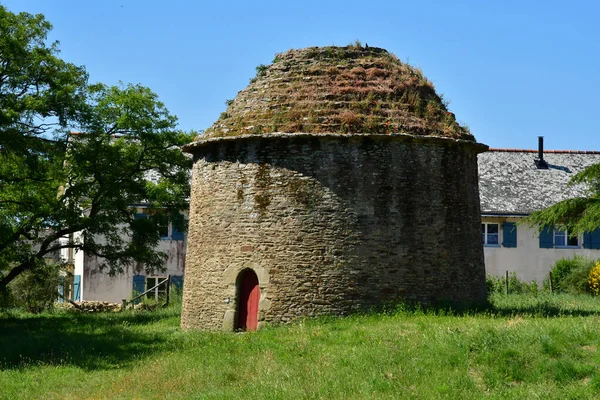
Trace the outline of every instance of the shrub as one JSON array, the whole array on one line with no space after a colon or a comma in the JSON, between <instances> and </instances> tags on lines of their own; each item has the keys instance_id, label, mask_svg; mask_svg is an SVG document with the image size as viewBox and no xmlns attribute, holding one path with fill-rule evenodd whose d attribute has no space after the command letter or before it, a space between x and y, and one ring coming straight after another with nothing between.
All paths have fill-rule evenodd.
<instances>
[{"instance_id":1,"label":"shrub","mask_svg":"<svg viewBox=\"0 0 600 400\"><path fill-rule=\"evenodd\" d=\"M562 292L574 294L585 293L588 291L588 278L592 269L596 263L595 260L580 256L575 256L571 259L562 259L556 262L551 271L553 288L554 292Z\"/></svg>"},{"instance_id":2,"label":"shrub","mask_svg":"<svg viewBox=\"0 0 600 400\"><path fill-rule=\"evenodd\" d=\"M38 313L52 308L54 303L58 296L57 290L59 283L59 273L61 265L56 263L48 263L31 271L27 271L18 276L11 284L10 288L14 301L14 306L21 307L30 312Z\"/></svg>"},{"instance_id":3,"label":"shrub","mask_svg":"<svg viewBox=\"0 0 600 400\"><path fill-rule=\"evenodd\" d=\"M14 306L14 299L9 286L5 288L6 289L0 290L0 310L2 309L6 309L10 308Z\"/></svg>"},{"instance_id":4,"label":"shrub","mask_svg":"<svg viewBox=\"0 0 600 400\"><path fill-rule=\"evenodd\" d=\"M486 291L489 296L493 293L504 293L505 291L505 284L504 279L501 278L496 276L492 276L488 274L486 277Z\"/></svg>"},{"instance_id":5,"label":"shrub","mask_svg":"<svg viewBox=\"0 0 600 400\"><path fill-rule=\"evenodd\" d=\"M594 296L598 296L600 293L600 261L598 261L590 271L588 277L587 284L588 282L588 289Z\"/></svg>"},{"instance_id":6,"label":"shrub","mask_svg":"<svg viewBox=\"0 0 600 400\"><path fill-rule=\"evenodd\" d=\"M268 68L266 65L262 64L260 64L260 65L256 67L257 75L257 76L261 77L265 75Z\"/></svg>"},{"instance_id":7,"label":"shrub","mask_svg":"<svg viewBox=\"0 0 600 400\"><path fill-rule=\"evenodd\" d=\"M566 277L570 274L571 270L576 266L576 259L567 259L563 258L563 259L558 260L551 270L551 274L549 278L553 279L552 280L553 290L557 292L565 292L566 286L565 281Z\"/></svg>"},{"instance_id":8,"label":"shrub","mask_svg":"<svg viewBox=\"0 0 600 400\"><path fill-rule=\"evenodd\" d=\"M508 282L508 294L523 294L536 295L541 291L536 281L529 283L519 280L515 272L509 273ZM506 294L506 279L507 278L487 275L486 280L486 288L488 295L495 293Z\"/></svg>"}]
</instances>

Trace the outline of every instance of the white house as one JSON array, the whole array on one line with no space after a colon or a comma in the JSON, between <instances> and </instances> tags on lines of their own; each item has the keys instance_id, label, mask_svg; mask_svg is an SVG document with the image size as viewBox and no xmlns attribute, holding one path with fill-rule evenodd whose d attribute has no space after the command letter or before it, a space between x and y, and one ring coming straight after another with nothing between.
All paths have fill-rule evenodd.
<instances>
[{"instance_id":1,"label":"white house","mask_svg":"<svg viewBox=\"0 0 600 400\"><path fill-rule=\"evenodd\" d=\"M571 237L571 233L548 227L540 231L538 227L530 227L526 224L518 224L524 217L537 210L543 209L562 200L583 195L584 187L569 187L567 183L574 174L594 164L600 163L600 152L592 151L543 151L543 138L540 138L539 150L493 149L478 156L480 201L482 217L482 238L484 249L486 272L491 275L502 276L507 272L515 272L517 277L524 281L536 281L540 284L547 278L550 270L557 260L578 254L592 258L600 258L600 232L579 232L576 237Z\"/></svg>"},{"instance_id":2,"label":"white house","mask_svg":"<svg viewBox=\"0 0 600 400\"><path fill-rule=\"evenodd\" d=\"M105 270L100 270L101 260L94 255L87 254L83 251L76 251L72 249L62 249L60 256L65 263L67 272L64 277L63 284L58 290L65 298L75 301L83 300L88 301L105 301L121 303L123 299L131 299L133 293L141 293L154 286L168 275L171 275L171 283L177 287L182 288L185 265L186 242L187 236L186 232L178 232L170 222L168 226L164 226L157 249L167 254L167 258L164 265L164 272L157 272L150 275L146 273L143 265L137 265L126 268L122 274L111 275ZM135 218L143 218L148 216L151 212L147 204L130 205L136 211ZM147 171L146 180L156 183L160 179L156 171ZM165 291L165 287L158 287L155 292L156 296ZM79 233L74 233L75 242L82 239ZM70 238L64 238L63 241L68 242Z\"/></svg>"},{"instance_id":3,"label":"white house","mask_svg":"<svg viewBox=\"0 0 600 400\"><path fill-rule=\"evenodd\" d=\"M157 250L165 252L168 256L164 266L166 271L147 275L142 265L133 266L125 269L124 273L111 276L108 271L100 269L101 261L98 257L86 254L82 251L74 251L70 249L63 249L61 256L71 268L73 279L72 283L67 277L64 287L58 289L68 298L75 301L82 300L111 301L120 303L124 299L130 299L134 292L140 293L154 286L162 279L170 274L173 285L182 288L185 263L186 241L185 233L177 231L170 223L161 234L161 240L157 246ZM140 204L136 209L136 218L143 218L148 215L148 208ZM164 291L164 287L158 287L155 294Z\"/></svg>"}]
</instances>

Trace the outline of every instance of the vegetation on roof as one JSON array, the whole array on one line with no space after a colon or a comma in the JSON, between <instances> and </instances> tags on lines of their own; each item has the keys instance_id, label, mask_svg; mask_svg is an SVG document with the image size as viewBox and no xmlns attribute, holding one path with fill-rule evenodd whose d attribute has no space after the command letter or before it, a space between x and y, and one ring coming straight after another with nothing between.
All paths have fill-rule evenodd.
<instances>
[{"instance_id":1,"label":"vegetation on roof","mask_svg":"<svg viewBox=\"0 0 600 400\"><path fill-rule=\"evenodd\" d=\"M257 75L244 90L240 91L235 99L226 101L227 109L211 127L207 129L203 138L279 132L290 133L302 132L311 133L403 133L447 137L459 139L474 140L468 129L458 124L454 115L447 109L447 101L435 92L434 86L419 69L402 62L394 55L381 48L364 46L358 43L343 47L311 47L277 54L271 65L261 65L256 68Z\"/></svg>"}]
</instances>

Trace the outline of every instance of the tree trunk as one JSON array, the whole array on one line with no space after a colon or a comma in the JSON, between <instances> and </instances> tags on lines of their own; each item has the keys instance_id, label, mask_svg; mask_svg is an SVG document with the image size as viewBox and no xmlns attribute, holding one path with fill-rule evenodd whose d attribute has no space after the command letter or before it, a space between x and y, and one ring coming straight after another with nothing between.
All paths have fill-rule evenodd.
<instances>
[{"instance_id":1,"label":"tree trunk","mask_svg":"<svg viewBox=\"0 0 600 400\"><path fill-rule=\"evenodd\" d=\"M5 291L8 284L21 273L31 268L33 264L31 261L26 261L18 266L13 268L9 273L0 280L0 291Z\"/></svg>"}]
</instances>

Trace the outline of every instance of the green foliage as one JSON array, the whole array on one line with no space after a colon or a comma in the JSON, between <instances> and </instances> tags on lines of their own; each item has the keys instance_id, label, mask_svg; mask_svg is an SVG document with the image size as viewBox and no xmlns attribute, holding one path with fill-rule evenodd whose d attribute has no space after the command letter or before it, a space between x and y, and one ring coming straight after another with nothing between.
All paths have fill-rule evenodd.
<instances>
[{"instance_id":1,"label":"green foliage","mask_svg":"<svg viewBox=\"0 0 600 400\"><path fill-rule=\"evenodd\" d=\"M566 287L565 289L567 293L578 294L582 294L588 292L588 288L587 281L589 274L594 265L594 261L589 261L591 262L579 264L576 268L572 269L570 274L565 278L564 283Z\"/></svg>"},{"instance_id":2,"label":"green foliage","mask_svg":"<svg viewBox=\"0 0 600 400\"><path fill-rule=\"evenodd\" d=\"M537 225L541 227L545 225L552 226L562 229L568 229L569 232L590 232L600 228L600 164L595 164L574 175L569 182L569 187L582 185L586 190L586 196L575 198L565 200L553 205L549 208L532 213L525 221L531 225Z\"/></svg>"},{"instance_id":3,"label":"green foliage","mask_svg":"<svg viewBox=\"0 0 600 400\"><path fill-rule=\"evenodd\" d=\"M517 277L515 272L509 273L508 284L508 294L522 294L536 296L543 290L539 288L536 281L532 281L531 283L523 282ZM489 296L493 294L506 294L506 277L500 277L487 275L486 280L486 290Z\"/></svg>"},{"instance_id":4,"label":"green foliage","mask_svg":"<svg viewBox=\"0 0 600 400\"><path fill-rule=\"evenodd\" d=\"M262 64L261 64L256 67L257 75L257 76L261 77L265 75L268 68L266 65Z\"/></svg>"},{"instance_id":5,"label":"green foliage","mask_svg":"<svg viewBox=\"0 0 600 400\"><path fill-rule=\"evenodd\" d=\"M588 290L588 280L589 274L595 264L595 260L577 255L570 259L565 258L558 260L551 270L552 277L553 289L556 292L579 294L586 293Z\"/></svg>"},{"instance_id":6,"label":"green foliage","mask_svg":"<svg viewBox=\"0 0 600 400\"><path fill-rule=\"evenodd\" d=\"M0 310L5 310L14 307L14 298L11 290L8 286L0 290Z\"/></svg>"},{"instance_id":7,"label":"green foliage","mask_svg":"<svg viewBox=\"0 0 600 400\"><path fill-rule=\"evenodd\" d=\"M0 385L2 398L212 398L237 399L242 392L246 397L270 399L293 398L362 399L406 398L413 399L526 399L533 398L596 399L600 388L599 353L600 332L595 328L600 312L600 302L590 296L542 295L536 297L520 295L493 295L491 309L463 314L442 310L426 310L399 306L395 312L336 318L311 319L245 334L180 331L179 309L175 306L153 311L90 314L59 312L34 315L18 313L0 314L0 349Z\"/></svg>"},{"instance_id":8,"label":"green foliage","mask_svg":"<svg viewBox=\"0 0 600 400\"><path fill-rule=\"evenodd\" d=\"M225 102L226 105L229 106L233 104L234 100L232 99L227 99Z\"/></svg>"},{"instance_id":9,"label":"green foliage","mask_svg":"<svg viewBox=\"0 0 600 400\"><path fill-rule=\"evenodd\" d=\"M118 273L126 267L139 263L149 271L162 268L166 254L153 250L159 240L159 228L164 219L173 219L180 229L186 225L179 212L186 209L189 196L189 171L192 161L181 153L179 147L193 140L194 134L176 130L176 119L152 91L140 85L107 86L102 84L88 84L85 70L58 58L57 43L46 44L46 37L51 27L42 15L13 14L0 5L0 153L0 291L22 272L44 267L47 255L66 247L82 250L101 257L103 267L107 267L111 273ZM130 204L147 203L156 210L156 218L136 221ZM151 183L146 178L151 171L157 176L157 183ZM80 231L82 240L76 239L72 234ZM68 238L66 243L58 242L61 237Z\"/></svg>"},{"instance_id":10,"label":"green foliage","mask_svg":"<svg viewBox=\"0 0 600 400\"><path fill-rule=\"evenodd\" d=\"M592 295L596 296L600 295L600 260L594 264L594 267L590 271L587 282L588 284L588 289Z\"/></svg>"},{"instance_id":11,"label":"green foliage","mask_svg":"<svg viewBox=\"0 0 600 400\"><path fill-rule=\"evenodd\" d=\"M583 294L589 292L589 279L590 273L596 262L595 260L580 256L575 256L569 259L564 258L556 262L551 271L553 288L553 292L558 293ZM529 283L519 280L515 272L509 273L508 284L508 295L519 294L535 296L550 292L549 276L540 289L536 281ZM486 276L486 289L489 296L506 294L506 277Z\"/></svg>"},{"instance_id":12,"label":"green foliage","mask_svg":"<svg viewBox=\"0 0 600 400\"><path fill-rule=\"evenodd\" d=\"M566 259L564 258L557 261L550 271L551 275L553 290L558 293L562 292L566 292L566 285L565 278L570 274L571 270L575 267L576 263L574 259Z\"/></svg>"},{"instance_id":13,"label":"green foliage","mask_svg":"<svg viewBox=\"0 0 600 400\"><path fill-rule=\"evenodd\" d=\"M57 298L57 289L59 285L59 272L62 266L57 263L48 262L37 268L27 271L20 275L11 283L10 288L11 294L13 298L14 305L21 307L29 312L38 313L52 308Z\"/></svg>"}]
</instances>

